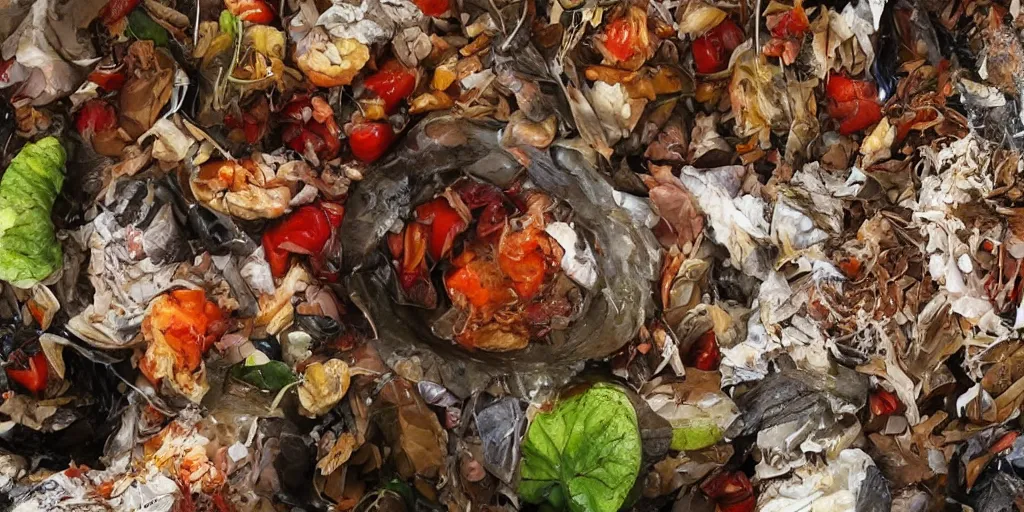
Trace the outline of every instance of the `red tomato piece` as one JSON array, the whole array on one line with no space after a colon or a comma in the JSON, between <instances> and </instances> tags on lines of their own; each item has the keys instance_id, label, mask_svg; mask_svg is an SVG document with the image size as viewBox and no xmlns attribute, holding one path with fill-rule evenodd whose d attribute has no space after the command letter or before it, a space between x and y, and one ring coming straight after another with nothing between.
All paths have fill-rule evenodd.
<instances>
[{"instance_id":1,"label":"red tomato piece","mask_svg":"<svg viewBox=\"0 0 1024 512\"><path fill-rule=\"evenodd\" d=\"M350 149L356 158L366 163L370 163L382 157L394 139L395 135L391 125L385 122L365 122L355 126L349 136Z\"/></svg>"},{"instance_id":2,"label":"red tomato piece","mask_svg":"<svg viewBox=\"0 0 1024 512\"><path fill-rule=\"evenodd\" d=\"M225 5L231 14L239 18L240 20L258 24L269 24L275 19L275 13L272 7L267 3L262 0L225 0Z\"/></svg>"},{"instance_id":3,"label":"red tomato piece","mask_svg":"<svg viewBox=\"0 0 1024 512\"><path fill-rule=\"evenodd\" d=\"M76 130L85 138L90 138L92 134L104 132L113 129L117 128L117 116L114 108L105 101L100 99L91 99L85 103L79 111L76 118Z\"/></svg>"},{"instance_id":4,"label":"red tomato piece","mask_svg":"<svg viewBox=\"0 0 1024 512\"><path fill-rule=\"evenodd\" d=\"M884 389L879 388L872 393L869 397L869 405L871 412L874 416L883 416L895 413L900 408L900 403L897 397L892 393Z\"/></svg>"},{"instance_id":5,"label":"red tomato piece","mask_svg":"<svg viewBox=\"0 0 1024 512\"><path fill-rule=\"evenodd\" d=\"M447 200L442 197L420 205L416 209L417 221L430 226L428 241L429 253L434 262L439 261L450 249L455 237L468 227L466 223L455 209L451 207Z\"/></svg>"},{"instance_id":6,"label":"red tomato piece","mask_svg":"<svg viewBox=\"0 0 1024 512\"><path fill-rule=\"evenodd\" d=\"M721 361L721 354L714 331L709 331L698 338L690 350L690 365L702 371L714 371L718 369Z\"/></svg>"},{"instance_id":7,"label":"red tomato piece","mask_svg":"<svg viewBox=\"0 0 1024 512\"><path fill-rule=\"evenodd\" d=\"M437 17L442 15L449 10L449 0L413 0L416 5L426 16Z\"/></svg>"},{"instance_id":8,"label":"red tomato piece","mask_svg":"<svg viewBox=\"0 0 1024 512\"><path fill-rule=\"evenodd\" d=\"M11 66L15 63L16 59L12 57L12 58L5 61L0 61L0 83L5 83L9 81L9 70Z\"/></svg>"},{"instance_id":9,"label":"red tomato piece","mask_svg":"<svg viewBox=\"0 0 1024 512\"><path fill-rule=\"evenodd\" d=\"M861 131L880 121L883 115L882 111L877 99L877 88L871 82L852 79L842 74L831 74L826 85L826 96L829 101L829 115L839 122L839 133L847 135Z\"/></svg>"},{"instance_id":10,"label":"red tomato piece","mask_svg":"<svg viewBox=\"0 0 1024 512\"><path fill-rule=\"evenodd\" d=\"M843 74L835 73L829 75L826 85L826 95L828 99L839 103L859 99L877 99L877 88L871 82L852 79Z\"/></svg>"},{"instance_id":11,"label":"red tomato piece","mask_svg":"<svg viewBox=\"0 0 1024 512\"><path fill-rule=\"evenodd\" d=\"M872 100L855 100L856 104L856 108L852 114L840 120L839 129L839 133L846 135L852 134L863 130L879 122L883 116L880 105Z\"/></svg>"},{"instance_id":12,"label":"red tomato piece","mask_svg":"<svg viewBox=\"0 0 1024 512\"><path fill-rule=\"evenodd\" d=\"M48 378L48 363L44 353L41 351L28 358L28 367L24 369L16 369L9 366L5 369L8 378L17 383L32 393L38 393L46 389Z\"/></svg>"},{"instance_id":13,"label":"red tomato piece","mask_svg":"<svg viewBox=\"0 0 1024 512\"><path fill-rule=\"evenodd\" d=\"M513 287L521 300L530 300L539 293L548 269L547 261L542 246L541 237L548 236L536 228L507 234L503 239L499 247L498 262L502 272L512 280Z\"/></svg>"},{"instance_id":14,"label":"red tomato piece","mask_svg":"<svg viewBox=\"0 0 1024 512\"><path fill-rule=\"evenodd\" d=\"M757 502L749 478L741 471L736 472L722 472L702 482L700 486L701 490L718 505L718 509L722 512L752 512Z\"/></svg>"},{"instance_id":15,"label":"red tomato piece","mask_svg":"<svg viewBox=\"0 0 1024 512\"><path fill-rule=\"evenodd\" d=\"M700 73L706 74L715 73L726 69L733 50L743 42L744 36L743 30L730 19L726 19L702 36L693 41L691 48L696 70Z\"/></svg>"},{"instance_id":16,"label":"red tomato piece","mask_svg":"<svg viewBox=\"0 0 1024 512\"><path fill-rule=\"evenodd\" d=\"M124 73L116 70L111 71L99 69L92 71L88 77L88 80L96 84L101 88L107 91L115 91L121 89L125 81Z\"/></svg>"},{"instance_id":17,"label":"red tomato piece","mask_svg":"<svg viewBox=\"0 0 1024 512\"><path fill-rule=\"evenodd\" d=\"M610 54L620 61L624 61L628 60L634 56L638 50L636 47L636 38L634 24L630 22L627 16L623 16L608 23L604 28L603 34L604 36L603 44Z\"/></svg>"},{"instance_id":18,"label":"red tomato piece","mask_svg":"<svg viewBox=\"0 0 1024 512\"><path fill-rule=\"evenodd\" d=\"M508 287L493 261L486 258L475 258L455 268L449 272L445 279L445 285L448 293L453 300L464 299L471 307L487 311L496 309L514 300L512 290Z\"/></svg>"},{"instance_id":19,"label":"red tomato piece","mask_svg":"<svg viewBox=\"0 0 1024 512\"><path fill-rule=\"evenodd\" d=\"M386 112L393 113L401 102L412 94L416 85L416 74L396 61L389 61L378 71L364 80L364 86L384 101Z\"/></svg>"},{"instance_id":20,"label":"red tomato piece","mask_svg":"<svg viewBox=\"0 0 1024 512\"><path fill-rule=\"evenodd\" d=\"M100 12L100 16L105 24L109 26L119 21L129 14L140 2L140 0L110 0Z\"/></svg>"},{"instance_id":21,"label":"red tomato piece","mask_svg":"<svg viewBox=\"0 0 1024 512\"><path fill-rule=\"evenodd\" d=\"M288 272L288 261L290 254L316 255L321 252L335 229L341 223L341 213L333 211L329 215L323 205L306 205L301 207L282 221L265 232L262 239L266 258L275 277L281 277Z\"/></svg>"},{"instance_id":22,"label":"red tomato piece","mask_svg":"<svg viewBox=\"0 0 1024 512\"><path fill-rule=\"evenodd\" d=\"M773 36L777 38L783 38L796 37L802 35L810 28L808 18L802 6L798 5L792 9L769 20L770 25L774 20L774 25L770 26L770 31Z\"/></svg>"}]
</instances>

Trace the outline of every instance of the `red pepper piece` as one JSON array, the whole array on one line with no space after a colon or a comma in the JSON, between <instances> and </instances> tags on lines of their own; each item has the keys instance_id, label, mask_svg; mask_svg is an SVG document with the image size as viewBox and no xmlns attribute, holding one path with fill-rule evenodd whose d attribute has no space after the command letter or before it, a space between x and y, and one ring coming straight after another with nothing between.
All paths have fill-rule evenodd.
<instances>
[{"instance_id":1,"label":"red pepper piece","mask_svg":"<svg viewBox=\"0 0 1024 512\"><path fill-rule=\"evenodd\" d=\"M708 331L699 338L694 344L690 352L690 365L702 371L714 371L718 369L721 361L721 354L714 331Z\"/></svg>"},{"instance_id":2,"label":"red pepper piece","mask_svg":"<svg viewBox=\"0 0 1024 512\"><path fill-rule=\"evenodd\" d=\"M274 20L275 16L274 9L267 3L262 0L225 0L225 5L229 12L243 21L259 24L269 24Z\"/></svg>"},{"instance_id":3,"label":"red pepper piece","mask_svg":"<svg viewBox=\"0 0 1024 512\"><path fill-rule=\"evenodd\" d=\"M895 413L901 405L896 395L884 389L880 388L874 391L869 397L869 405L871 413L875 416L885 416Z\"/></svg>"},{"instance_id":4,"label":"red pepper piece","mask_svg":"<svg viewBox=\"0 0 1024 512\"><path fill-rule=\"evenodd\" d=\"M702 492L717 504L719 512L750 512L754 509L756 502L752 486L748 478L743 472L722 472L702 482L700 486Z\"/></svg>"},{"instance_id":5,"label":"red pepper piece","mask_svg":"<svg viewBox=\"0 0 1024 512\"><path fill-rule=\"evenodd\" d=\"M107 91L115 91L120 90L125 82L125 78L124 73L118 70L110 70L96 69L88 76L88 80L96 84L101 88Z\"/></svg>"},{"instance_id":6,"label":"red pepper piece","mask_svg":"<svg viewBox=\"0 0 1024 512\"><path fill-rule=\"evenodd\" d=\"M426 16L437 17L442 15L449 10L449 0L413 0L416 5Z\"/></svg>"},{"instance_id":7,"label":"red pepper piece","mask_svg":"<svg viewBox=\"0 0 1024 512\"><path fill-rule=\"evenodd\" d=\"M341 213L333 209L329 210L322 205L306 205L301 207L282 221L265 232L262 239L266 258L275 277L281 277L288 272L288 260L291 253L317 256L321 252L335 229L341 222Z\"/></svg>"},{"instance_id":8,"label":"red pepper piece","mask_svg":"<svg viewBox=\"0 0 1024 512\"><path fill-rule=\"evenodd\" d=\"M108 26L118 22L130 13L140 2L140 0L110 0L101 11L100 15L104 23Z\"/></svg>"},{"instance_id":9,"label":"red pepper piece","mask_svg":"<svg viewBox=\"0 0 1024 512\"><path fill-rule=\"evenodd\" d=\"M113 107L103 100L99 99L93 99L86 102L79 111L76 118L76 129L84 138L89 139L94 133L100 133L117 128L117 116Z\"/></svg>"},{"instance_id":10,"label":"red pepper piece","mask_svg":"<svg viewBox=\"0 0 1024 512\"><path fill-rule=\"evenodd\" d=\"M349 136L350 149L356 158L366 163L370 163L382 157L393 141L395 134L390 124L383 122L365 122L355 126Z\"/></svg>"},{"instance_id":11,"label":"red pepper piece","mask_svg":"<svg viewBox=\"0 0 1024 512\"><path fill-rule=\"evenodd\" d=\"M733 50L743 42L744 36L743 30L730 19L726 19L702 36L693 41L691 48L696 70L700 73L706 74L715 73L726 69Z\"/></svg>"},{"instance_id":12,"label":"red pepper piece","mask_svg":"<svg viewBox=\"0 0 1024 512\"><path fill-rule=\"evenodd\" d=\"M8 378L17 383L32 393L38 393L46 389L48 378L48 364L44 353L40 351L34 355L28 358L28 367L24 369L16 369L9 366L5 369Z\"/></svg>"},{"instance_id":13,"label":"red pepper piece","mask_svg":"<svg viewBox=\"0 0 1024 512\"><path fill-rule=\"evenodd\" d=\"M382 66L380 70L364 80L364 86L384 101L385 105L385 111L390 114L394 112L400 103L412 94L416 85L416 74L396 61L390 61Z\"/></svg>"},{"instance_id":14,"label":"red pepper piece","mask_svg":"<svg viewBox=\"0 0 1024 512\"><path fill-rule=\"evenodd\" d=\"M455 209L451 207L446 199L442 197L420 205L416 209L417 221L430 226L428 241L429 254L434 262L439 261L450 249L455 237L468 227L466 223Z\"/></svg>"},{"instance_id":15,"label":"red pepper piece","mask_svg":"<svg viewBox=\"0 0 1024 512\"><path fill-rule=\"evenodd\" d=\"M1015 443L1020 434L1019 432L1012 432L1012 431L1005 434L987 450L992 454L998 454L998 453L1011 448Z\"/></svg>"}]
</instances>

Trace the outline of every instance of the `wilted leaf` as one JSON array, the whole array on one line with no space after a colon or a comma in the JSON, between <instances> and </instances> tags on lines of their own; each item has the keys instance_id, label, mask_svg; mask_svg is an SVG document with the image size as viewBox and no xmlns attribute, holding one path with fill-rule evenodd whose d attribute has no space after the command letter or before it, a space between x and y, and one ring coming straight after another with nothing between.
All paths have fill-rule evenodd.
<instances>
[{"instance_id":1,"label":"wilted leaf","mask_svg":"<svg viewBox=\"0 0 1024 512\"><path fill-rule=\"evenodd\" d=\"M331 359L324 363L314 363L307 366L303 376L303 382L298 388L298 394L302 408L299 411L304 415L310 417L320 416L327 413L342 399L349 388L351 378L348 365L344 361L337 359Z\"/></svg>"},{"instance_id":2,"label":"wilted leaf","mask_svg":"<svg viewBox=\"0 0 1024 512\"><path fill-rule=\"evenodd\" d=\"M322 475L328 475L332 473L348 461L351 457L357 445L355 437L350 432L344 432L338 438L327 454L317 462L317 467Z\"/></svg>"}]
</instances>

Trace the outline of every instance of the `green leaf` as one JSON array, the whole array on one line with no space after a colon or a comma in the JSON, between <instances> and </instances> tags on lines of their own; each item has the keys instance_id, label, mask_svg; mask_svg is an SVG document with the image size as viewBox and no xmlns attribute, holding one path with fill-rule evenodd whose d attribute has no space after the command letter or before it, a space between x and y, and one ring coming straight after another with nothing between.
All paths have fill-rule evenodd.
<instances>
[{"instance_id":1,"label":"green leaf","mask_svg":"<svg viewBox=\"0 0 1024 512\"><path fill-rule=\"evenodd\" d=\"M156 46L167 46L169 41L169 35L167 31L153 20L141 9L134 9L128 16L129 23L128 28L131 34L139 40L151 40Z\"/></svg>"},{"instance_id":2,"label":"green leaf","mask_svg":"<svg viewBox=\"0 0 1024 512\"><path fill-rule=\"evenodd\" d=\"M536 504L549 503L559 509L567 508L575 512L615 512L621 507L635 482L640 468L642 449L636 413L624 391L610 384L597 384L582 393L561 401L552 411L538 415L530 425L523 443L519 494L525 501Z\"/></svg>"},{"instance_id":3,"label":"green leaf","mask_svg":"<svg viewBox=\"0 0 1024 512\"><path fill-rule=\"evenodd\" d=\"M62 248L56 238L50 215L54 202L62 187L64 179L63 169L66 156L64 149L55 137L47 137L37 142L25 145L11 163L4 173L0 182L0 280L10 281L14 286L27 288L44 279L63 264Z\"/></svg>"},{"instance_id":4,"label":"green leaf","mask_svg":"<svg viewBox=\"0 0 1024 512\"><path fill-rule=\"evenodd\" d=\"M277 391L299 380L288 365L280 361L271 361L265 364L254 366L247 366L242 363L231 368L231 377L264 390Z\"/></svg>"}]
</instances>

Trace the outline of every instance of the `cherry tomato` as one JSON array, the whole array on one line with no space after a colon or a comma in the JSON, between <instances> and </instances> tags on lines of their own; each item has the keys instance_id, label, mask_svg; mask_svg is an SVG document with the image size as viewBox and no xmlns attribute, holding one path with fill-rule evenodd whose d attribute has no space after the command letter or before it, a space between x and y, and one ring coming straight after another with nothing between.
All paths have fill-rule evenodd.
<instances>
[{"instance_id":1,"label":"cherry tomato","mask_svg":"<svg viewBox=\"0 0 1024 512\"><path fill-rule=\"evenodd\" d=\"M693 41L691 48L696 70L700 73L706 74L715 73L726 69L733 50L743 42L744 36L743 30L730 19L726 19L702 36Z\"/></svg>"},{"instance_id":2,"label":"cherry tomato","mask_svg":"<svg viewBox=\"0 0 1024 512\"><path fill-rule=\"evenodd\" d=\"M449 10L449 0L413 0L416 5L426 16L437 17L442 15Z\"/></svg>"},{"instance_id":3,"label":"cherry tomato","mask_svg":"<svg viewBox=\"0 0 1024 512\"><path fill-rule=\"evenodd\" d=\"M109 26L119 21L128 15L140 2L140 0L110 0L101 11L100 15L104 23Z\"/></svg>"},{"instance_id":4,"label":"cherry tomato","mask_svg":"<svg viewBox=\"0 0 1024 512\"><path fill-rule=\"evenodd\" d=\"M76 130L85 138L89 138L92 134L104 132L113 129L117 128L117 116L114 108L105 101L100 99L91 99L84 104L77 114L76 121Z\"/></svg>"},{"instance_id":5,"label":"cherry tomato","mask_svg":"<svg viewBox=\"0 0 1024 512\"><path fill-rule=\"evenodd\" d=\"M407 98L413 93L416 83L416 74L404 67L396 61L389 61L377 72L365 79L364 84L366 88L374 93L384 101L386 113L393 113L401 101Z\"/></svg>"},{"instance_id":6,"label":"cherry tomato","mask_svg":"<svg viewBox=\"0 0 1024 512\"><path fill-rule=\"evenodd\" d=\"M718 369L721 361L721 354L714 331L708 331L699 338L690 349L690 365L702 371L713 371Z\"/></svg>"},{"instance_id":7,"label":"cherry tomato","mask_svg":"<svg viewBox=\"0 0 1024 512\"><path fill-rule=\"evenodd\" d=\"M370 163L382 157L394 139L395 135L391 125L385 122L365 122L355 126L349 136L349 142L352 153L358 159L366 163Z\"/></svg>"},{"instance_id":8,"label":"cherry tomato","mask_svg":"<svg viewBox=\"0 0 1024 512\"><path fill-rule=\"evenodd\" d=\"M41 351L28 358L28 367L24 369L16 369L8 366L5 370L8 377L32 393L38 393L46 389L48 378L48 364L44 353Z\"/></svg>"},{"instance_id":9,"label":"cherry tomato","mask_svg":"<svg viewBox=\"0 0 1024 512\"><path fill-rule=\"evenodd\" d=\"M883 416L895 413L899 409L900 403L897 397L892 393L884 389L879 388L872 393L869 397L869 404L871 412L874 416Z\"/></svg>"},{"instance_id":10,"label":"cherry tomato","mask_svg":"<svg viewBox=\"0 0 1024 512\"><path fill-rule=\"evenodd\" d=\"M326 207L327 203L302 206L279 223L267 230L263 235L262 242L267 260L275 277L281 277L287 273L290 254L318 255L323 249L336 227L340 226L343 210Z\"/></svg>"},{"instance_id":11,"label":"cherry tomato","mask_svg":"<svg viewBox=\"0 0 1024 512\"><path fill-rule=\"evenodd\" d=\"M225 0L225 4L229 12L243 21L259 24L269 24L275 19L275 13L272 7L267 3L262 0Z\"/></svg>"},{"instance_id":12,"label":"cherry tomato","mask_svg":"<svg viewBox=\"0 0 1024 512\"><path fill-rule=\"evenodd\" d=\"M638 50L636 47L637 34L635 32L635 26L626 15L608 23L605 27L603 32L604 36L603 45L617 60L622 61L628 60L634 56Z\"/></svg>"},{"instance_id":13,"label":"cherry tomato","mask_svg":"<svg viewBox=\"0 0 1024 512\"><path fill-rule=\"evenodd\" d=\"M429 253L434 262L439 261L450 249L455 237L467 227L466 223L455 209L450 206L447 199L442 197L416 207L417 222L430 226L428 241Z\"/></svg>"},{"instance_id":14,"label":"cherry tomato","mask_svg":"<svg viewBox=\"0 0 1024 512\"><path fill-rule=\"evenodd\" d=\"M96 69L88 76L88 80L96 84L101 88L107 91L115 91L121 89L125 81L125 75L120 71L114 70L112 71L108 70Z\"/></svg>"}]
</instances>

